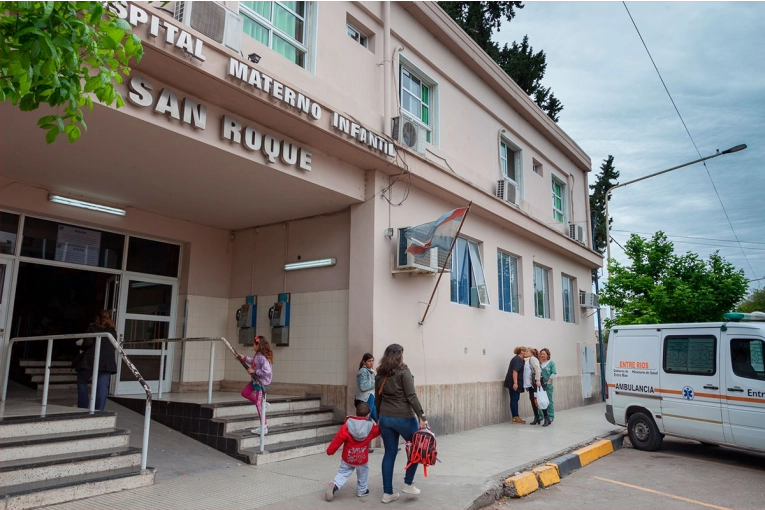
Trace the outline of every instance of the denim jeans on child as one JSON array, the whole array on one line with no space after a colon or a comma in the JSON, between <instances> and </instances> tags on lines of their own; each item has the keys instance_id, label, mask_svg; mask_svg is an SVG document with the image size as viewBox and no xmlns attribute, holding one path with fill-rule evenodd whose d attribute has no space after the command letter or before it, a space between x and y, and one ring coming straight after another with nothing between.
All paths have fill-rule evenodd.
<instances>
[{"instance_id":1,"label":"denim jeans on child","mask_svg":"<svg viewBox=\"0 0 765 510\"><path fill-rule=\"evenodd\" d=\"M357 475L357 495L364 495L368 488L368 483L369 469L368 464L365 464L356 466L350 465L341 460L340 466L333 480L334 483L338 490L348 481L355 468Z\"/></svg>"},{"instance_id":2,"label":"denim jeans on child","mask_svg":"<svg viewBox=\"0 0 765 510\"><path fill-rule=\"evenodd\" d=\"M416 417L406 418L400 418L385 416L380 416L379 424L385 452L383 458L382 464L383 490L385 494L393 494L393 482L392 484L394 466L398 450L399 437L403 437L405 441L410 441L413 435L419 428L418 420ZM404 481L408 485L412 484L414 476L416 472L418 464L413 464L406 470Z\"/></svg>"},{"instance_id":3,"label":"denim jeans on child","mask_svg":"<svg viewBox=\"0 0 765 510\"><path fill-rule=\"evenodd\" d=\"M77 373L78 403L78 407L87 409L89 408L90 394L88 390L88 382L92 377L93 369L84 369ZM109 388L110 378L112 374L108 372L99 371L97 379L97 384L95 406L95 410L102 411L104 410Z\"/></svg>"}]
</instances>

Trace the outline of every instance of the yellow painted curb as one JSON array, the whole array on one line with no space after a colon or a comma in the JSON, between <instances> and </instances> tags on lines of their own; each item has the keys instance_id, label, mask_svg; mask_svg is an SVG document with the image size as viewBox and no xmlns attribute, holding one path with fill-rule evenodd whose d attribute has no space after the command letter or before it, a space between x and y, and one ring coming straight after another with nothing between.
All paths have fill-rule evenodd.
<instances>
[{"instance_id":1,"label":"yellow painted curb","mask_svg":"<svg viewBox=\"0 0 765 510\"><path fill-rule=\"evenodd\" d=\"M518 475L505 479L506 492L509 497L519 498L535 492L539 488L539 484L535 475L531 472L525 472Z\"/></svg>"},{"instance_id":2,"label":"yellow painted curb","mask_svg":"<svg viewBox=\"0 0 765 510\"><path fill-rule=\"evenodd\" d=\"M547 466L551 467L555 469L556 475L558 475L559 479L560 479L559 467L557 464L551 463L546 463L545 466Z\"/></svg>"},{"instance_id":3,"label":"yellow painted curb","mask_svg":"<svg viewBox=\"0 0 765 510\"><path fill-rule=\"evenodd\" d=\"M536 477L540 487L548 487L552 485L560 482L560 478L557 470L557 466L544 465L546 466L540 466L533 469L532 472Z\"/></svg>"},{"instance_id":4,"label":"yellow painted curb","mask_svg":"<svg viewBox=\"0 0 765 510\"><path fill-rule=\"evenodd\" d=\"M600 458L613 452L613 443L609 440L600 440L600 441L580 449L573 452L573 454L578 455L582 467Z\"/></svg>"}]
</instances>

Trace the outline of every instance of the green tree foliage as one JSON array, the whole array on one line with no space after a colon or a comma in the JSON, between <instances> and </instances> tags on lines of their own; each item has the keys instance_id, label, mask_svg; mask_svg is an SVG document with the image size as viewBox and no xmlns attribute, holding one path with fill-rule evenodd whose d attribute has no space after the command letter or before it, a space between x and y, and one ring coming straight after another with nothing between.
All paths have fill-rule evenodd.
<instances>
[{"instance_id":1,"label":"green tree foliage","mask_svg":"<svg viewBox=\"0 0 765 510\"><path fill-rule=\"evenodd\" d=\"M594 184L589 185L591 192L589 199L591 213L596 220L595 235L595 240L596 248L599 253L604 254L606 250L607 240L611 228L612 218L606 227L606 201L611 199L611 195L606 196L606 192L612 187L618 183L619 173L613 165L614 158L611 154L604 161L600 168L600 173L596 175L596 180Z\"/></svg>"},{"instance_id":2,"label":"green tree foliage","mask_svg":"<svg viewBox=\"0 0 765 510\"><path fill-rule=\"evenodd\" d=\"M516 14L515 10L524 8L523 2L513 1L473 1L451 2L440 1L439 4L444 10L535 102L550 118L557 122L563 106L549 87L545 88L541 83L546 70L546 54L541 50L535 53L526 34L520 44L514 42L510 47L506 44L502 48L492 40L493 30L500 31L503 20L512 21Z\"/></svg>"},{"instance_id":3,"label":"green tree foliage","mask_svg":"<svg viewBox=\"0 0 765 510\"><path fill-rule=\"evenodd\" d=\"M737 311L747 313L755 312L756 311L765 312L765 289L760 289L755 291L750 295L737 307Z\"/></svg>"},{"instance_id":4,"label":"green tree foliage","mask_svg":"<svg viewBox=\"0 0 765 510\"><path fill-rule=\"evenodd\" d=\"M616 325L721 321L724 314L734 309L746 293L747 283L743 270L738 270L715 252L705 261L695 254L676 255L672 244L663 232L657 232L650 241L633 234L625 245L626 254L632 263L627 267L613 261L609 264L609 278L600 295L600 303L614 307L616 314L615 321L606 320L607 328Z\"/></svg>"},{"instance_id":5,"label":"green tree foliage","mask_svg":"<svg viewBox=\"0 0 765 510\"><path fill-rule=\"evenodd\" d=\"M131 32L130 25L105 8L106 2L0 2L0 101L9 101L24 111L36 110L41 104L47 104L55 110L55 114L42 117L37 124L47 132L46 141L50 144L61 134L65 134L70 142L74 142L81 137L81 128L87 128L83 118L83 107L93 109L93 96L104 105L120 107L125 103L114 85L122 82L122 75L128 76L131 58L139 61L143 53L140 39Z\"/></svg>"}]
</instances>

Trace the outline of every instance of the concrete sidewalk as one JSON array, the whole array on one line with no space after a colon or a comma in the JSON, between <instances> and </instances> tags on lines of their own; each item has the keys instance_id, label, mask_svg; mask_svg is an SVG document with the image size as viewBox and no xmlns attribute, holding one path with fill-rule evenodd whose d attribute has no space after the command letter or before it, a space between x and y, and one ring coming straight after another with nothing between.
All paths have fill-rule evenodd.
<instances>
[{"instance_id":1,"label":"concrete sidewalk","mask_svg":"<svg viewBox=\"0 0 765 510\"><path fill-rule=\"evenodd\" d=\"M244 465L193 440L152 421L149 464L158 468L157 481L153 486L99 496L49 507L58 510L246 509L251 508L287 509L340 508L423 508L464 510L468 508L499 480L529 464L549 458L580 444L618 429L604 419L605 404L597 405L557 412L554 425L546 427L504 423L437 438L440 463L429 468L429 476L424 479L420 468L414 482L423 492L418 496L402 495L398 501L386 505L381 503L382 489L381 464L383 449L377 449L370 456L370 495L365 498L356 498L355 474L330 504L324 500L324 491L340 463L340 452L334 456L318 455L261 466ZM394 491L403 489L404 448L398 455L394 476ZM119 412L125 425L141 416L120 407ZM134 430L131 442L140 440L140 426Z\"/></svg>"}]
</instances>

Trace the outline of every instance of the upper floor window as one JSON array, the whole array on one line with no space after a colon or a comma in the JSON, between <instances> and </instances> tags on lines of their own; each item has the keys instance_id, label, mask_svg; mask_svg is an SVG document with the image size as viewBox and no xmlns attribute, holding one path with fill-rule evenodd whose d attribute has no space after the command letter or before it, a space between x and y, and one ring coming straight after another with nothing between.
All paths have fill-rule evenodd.
<instances>
[{"instance_id":1,"label":"upper floor window","mask_svg":"<svg viewBox=\"0 0 765 510\"><path fill-rule=\"evenodd\" d=\"M533 172L541 176L543 175L543 165L537 161L536 160L532 160L532 168Z\"/></svg>"},{"instance_id":2,"label":"upper floor window","mask_svg":"<svg viewBox=\"0 0 765 510\"><path fill-rule=\"evenodd\" d=\"M515 184L518 185L521 171L521 149L517 146L503 139L500 143L500 158L503 176L510 180Z\"/></svg>"},{"instance_id":3,"label":"upper floor window","mask_svg":"<svg viewBox=\"0 0 765 510\"><path fill-rule=\"evenodd\" d=\"M576 323L575 310L575 294L574 279L568 276L562 275L562 292L563 314L563 321L570 323Z\"/></svg>"},{"instance_id":4,"label":"upper floor window","mask_svg":"<svg viewBox=\"0 0 765 510\"><path fill-rule=\"evenodd\" d=\"M300 1L241 1L240 6L240 12L243 16L243 27L244 33L252 37L302 67L306 67L306 58L308 50L306 39L308 2Z\"/></svg>"},{"instance_id":5,"label":"upper floor window","mask_svg":"<svg viewBox=\"0 0 765 510\"><path fill-rule=\"evenodd\" d=\"M350 24L346 24L346 30L347 34L354 40L366 48L368 47L368 37L360 31Z\"/></svg>"},{"instance_id":6,"label":"upper floor window","mask_svg":"<svg viewBox=\"0 0 765 510\"><path fill-rule=\"evenodd\" d=\"M421 76L402 64L400 71L400 97L402 110L416 121L426 132L425 138L428 143L433 143L433 112L432 108L433 94L432 94L434 86Z\"/></svg>"},{"instance_id":7,"label":"upper floor window","mask_svg":"<svg viewBox=\"0 0 765 510\"><path fill-rule=\"evenodd\" d=\"M545 318L550 318L549 281L549 270L540 266L534 265L534 293L535 313L536 317Z\"/></svg>"},{"instance_id":8,"label":"upper floor window","mask_svg":"<svg viewBox=\"0 0 765 510\"><path fill-rule=\"evenodd\" d=\"M502 252L498 252L498 266L499 308L503 311L515 313L519 313L518 271L518 259L511 255Z\"/></svg>"},{"instance_id":9,"label":"upper floor window","mask_svg":"<svg viewBox=\"0 0 765 510\"><path fill-rule=\"evenodd\" d=\"M481 305L486 306L490 305L483 267L478 244L472 241L459 237L452 252L451 291L451 302L477 307Z\"/></svg>"},{"instance_id":10,"label":"upper floor window","mask_svg":"<svg viewBox=\"0 0 765 510\"><path fill-rule=\"evenodd\" d=\"M563 223L565 220L565 184L554 176L552 179L552 194L553 218L559 222Z\"/></svg>"}]
</instances>

